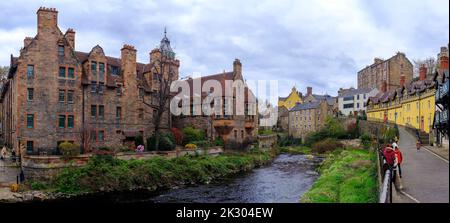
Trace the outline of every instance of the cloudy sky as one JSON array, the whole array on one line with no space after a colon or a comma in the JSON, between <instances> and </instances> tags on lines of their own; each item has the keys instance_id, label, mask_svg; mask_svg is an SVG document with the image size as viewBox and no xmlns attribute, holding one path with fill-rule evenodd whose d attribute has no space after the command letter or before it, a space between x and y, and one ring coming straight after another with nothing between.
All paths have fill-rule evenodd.
<instances>
[{"instance_id":1,"label":"cloudy sky","mask_svg":"<svg viewBox=\"0 0 450 223\"><path fill-rule=\"evenodd\" d=\"M279 80L279 92L281 96L288 94L293 85L304 92L307 86L312 86L314 93L327 93L335 96L340 87L356 87L356 72L373 61L373 57L389 58L398 51L405 52L410 60L437 55L440 47L449 44L449 0L443 0L315 0L251 1L235 0L231 1L203 0L141 1L82 1L78 0L56 1L10 1L0 2L0 65L9 65L9 57L11 53L17 56L25 36L34 36L36 32L36 11L40 6L53 7L59 11L59 26L64 33L67 28L73 28L76 32L76 50L89 52L91 48L97 44L102 46L107 55L119 57L121 46L125 43L134 45L138 50L138 62L148 62L149 58L148 53L160 43L166 25L171 43L181 62L180 76L216 73L232 69L232 63L235 58L239 58L243 65L244 78L250 79Z\"/></svg>"}]
</instances>

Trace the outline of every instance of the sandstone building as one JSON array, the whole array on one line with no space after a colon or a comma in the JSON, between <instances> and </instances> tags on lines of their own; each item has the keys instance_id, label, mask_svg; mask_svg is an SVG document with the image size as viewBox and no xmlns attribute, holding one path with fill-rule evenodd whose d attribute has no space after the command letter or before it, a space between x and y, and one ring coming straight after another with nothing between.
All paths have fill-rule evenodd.
<instances>
[{"instance_id":1,"label":"sandstone building","mask_svg":"<svg viewBox=\"0 0 450 223\"><path fill-rule=\"evenodd\" d=\"M226 143L230 142L243 143L250 142L256 139L258 128L258 116L256 104L256 98L252 92L246 85L242 73L242 64L237 58L233 63L233 71L210 75L199 78L190 78L186 80L179 80L188 82L190 89L190 95L187 95L191 101L190 115L173 116L173 123L174 127L181 128L185 126L192 126L195 128L204 130L206 136L211 140L220 138ZM204 104L203 105L195 102L194 98L196 94L194 88L196 80L204 88L206 87L205 83L212 81L217 81L221 86L221 92L211 91L208 93L203 92L196 96L203 102L206 98L210 97L211 102L209 105L213 109L211 114L205 114L202 106L209 106ZM236 88L232 88L232 95L226 95L226 81L237 83ZM243 107L239 106L238 97L243 97ZM241 116L236 110L243 108ZM229 109L230 114L227 114L227 109ZM237 86L241 84L242 89Z\"/></svg>"},{"instance_id":2,"label":"sandstone building","mask_svg":"<svg viewBox=\"0 0 450 223\"><path fill-rule=\"evenodd\" d=\"M93 147L122 145L122 143L133 142L136 136L141 135L145 138L153 133L152 119L156 108L142 103L146 100L151 106L153 96L158 90L158 81L162 78L178 79L178 70L180 63L174 56L168 38L164 37L159 48L151 51L149 63L137 63L136 58L136 49L130 45L124 45L121 50L121 58L106 56L101 46L96 45L90 52L76 52L75 31L70 28L63 34L58 26L58 13L54 8L41 8L37 12L37 36L25 38L19 57L11 57L10 71L8 75L8 80L1 92L2 120L5 142L9 147L18 148L19 143L25 145L28 153L55 153L58 144L63 141L72 141L87 150ZM162 125L168 128L170 120L167 111ZM161 71L160 67L167 68Z\"/></svg>"},{"instance_id":3,"label":"sandstone building","mask_svg":"<svg viewBox=\"0 0 450 223\"><path fill-rule=\"evenodd\" d=\"M385 80L387 84L387 90L394 89L399 87L399 83L402 76L404 76L406 82L411 82L413 78L413 65L405 55L404 53L398 52L397 54L386 60L375 58L373 64L364 68L358 72L357 80L358 82L358 89L371 89L380 87Z\"/></svg>"},{"instance_id":4,"label":"sandstone building","mask_svg":"<svg viewBox=\"0 0 450 223\"><path fill-rule=\"evenodd\" d=\"M37 154L42 155L59 154L58 144L66 140L79 145L86 153L95 148L106 146L110 147L123 146L133 147L135 138L141 136L145 139L155 133L155 118L160 105L160 93L162 84L178 80L180 61L176 58L165 33L160 46L149 53L149 61L142 63L137 62L136 56L137 50L131 45L123 45L120 58L107 56L101 46L95 46L88 52L76 51L75 30L69 29L64 33L58 28L58 12L53 8L42 8L37 9L37 35L33 37L26 37L22 48L18 57L11 56L9 73L0 93L0 111L2 136L7 146L17 150L21 144L25 146L28 154ZM226 140L232 139L241 142L253 137L257 131L257 116L230 116L219 114L212 116L172 117L169 108L170 103L166 103L159 127L162 131L167 131L174 126L181 128L190 125L203 129L211 139L220 137ZM235 60L232 72L208 76L203 79L230 80L243 80L240 60ZM251 97L246 97L246 107L250 98L255 101L252 92Z\"/></svg>"}]
</instances>

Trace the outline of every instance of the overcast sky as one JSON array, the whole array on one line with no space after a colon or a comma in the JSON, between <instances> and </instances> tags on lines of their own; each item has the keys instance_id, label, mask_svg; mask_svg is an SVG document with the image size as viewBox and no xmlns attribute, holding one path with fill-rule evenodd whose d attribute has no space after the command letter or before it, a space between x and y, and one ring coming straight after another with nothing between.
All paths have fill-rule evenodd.
<instances>
[{"instance_id":1,"label":"overcast sky","mask_svg":"<svg viewBox=\"0 0 450 223\"><path fill-rule=\"evenodd\" d=\"M76 32L76 50L88 52L97 44L101 45L107 55L119 57L121 46L125 43L134 45L138 51L138 61L147 63L149 59L148 53L160 43L166 25L171 44L181 62L180 76L212 74L232 69L233 60L238 57L243 65L244 78L249 79L279 80L279 96L287 95L294 84L302 92L306 92L306 86L312 86L314 93L335 95L340 87L356 87L356 75L358 70L373 62L373 57L389 58L398 51L405 52L410 60L432 56L435 57L441 47L449 43L449 0L325 0L265 1L261 0L249 1L178 0L166 1L90 1L70 0L66 1L0 1L0 65L9 65L9 57L11 53L17 56L22 45L24 36L36 36L36 11L40 6L53 7L59 11L58 20L59 26L64 33L67 28L73 28Z\"/></svg>"}]
</instances>

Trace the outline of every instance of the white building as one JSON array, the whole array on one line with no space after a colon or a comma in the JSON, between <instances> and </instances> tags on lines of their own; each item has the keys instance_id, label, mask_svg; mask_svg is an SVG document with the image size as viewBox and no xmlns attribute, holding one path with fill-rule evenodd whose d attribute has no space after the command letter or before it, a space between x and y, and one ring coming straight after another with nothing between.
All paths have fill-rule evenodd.
<instances>
[{"instance_id":1,"label":"white building","mask_svg":"<svg viewBox=\"0 0 450 223\"><path fill-rule=\"evenodd\" d=\"M340 112L344 115L348 116L350 113L354 115L356 111L357 112L359 113L362 111L366 111L366 103L369 97L373 97L374 96L379 92L378 89L354 89L356 88L343 89L341 88L338 92L338 107Z\"/></svg>"}]
</instances>

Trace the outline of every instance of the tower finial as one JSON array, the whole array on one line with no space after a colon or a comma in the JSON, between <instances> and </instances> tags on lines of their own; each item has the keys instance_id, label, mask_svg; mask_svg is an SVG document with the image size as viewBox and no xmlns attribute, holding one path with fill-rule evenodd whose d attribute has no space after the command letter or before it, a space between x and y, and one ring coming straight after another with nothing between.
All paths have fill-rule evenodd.
<instances>
[{"instance_id":1,"label":"tower finial","mask_svg":"<svg viewBox=\"0 0 450 223\"><path fill-rule=\"evenodd\" d=\"M164 37L166 37L167 30L166 29L166 25L164 28Z\"/></svg>"}]
</instances>

